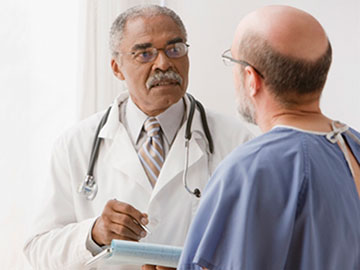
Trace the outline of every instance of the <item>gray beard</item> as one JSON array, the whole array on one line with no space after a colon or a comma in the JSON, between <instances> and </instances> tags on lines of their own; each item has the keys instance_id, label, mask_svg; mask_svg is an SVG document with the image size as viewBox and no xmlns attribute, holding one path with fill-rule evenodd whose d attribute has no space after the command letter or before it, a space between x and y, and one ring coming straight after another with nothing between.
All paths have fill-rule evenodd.
<instances>
[{"instance_id":1,"label":"gray beard","mask_svg":"<svg viewBox=\"0 0 360 270\"><path fill-rule=\"evenodd\" d=\"M253 106L250 102L246 97L241 97L244 99L240 101L238 99L237 104L237 111L242 118L247 122L256 125L256 114L255 110Z\"/></svg>"}]
</instances>

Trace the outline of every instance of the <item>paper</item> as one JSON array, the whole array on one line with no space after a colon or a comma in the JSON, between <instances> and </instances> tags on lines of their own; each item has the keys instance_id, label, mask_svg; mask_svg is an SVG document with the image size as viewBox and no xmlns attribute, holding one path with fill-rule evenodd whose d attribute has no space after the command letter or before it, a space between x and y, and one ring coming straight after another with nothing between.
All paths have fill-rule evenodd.
<instances>
[{"instance_id":1,"label":"paper","mask_svg":"<svg viewBox=\"0 0 360 270\"><path fill-rule=\"evenodd\" d=\"M174 246L164 245L148 243L136 242L120 240L113 240L110 247L105 254L99 254L99 260L94 259L88 263L93 264L99 265L99 263L102 265L121 265L125 264L132 265L140 265L149 264L170 267L176 268L181 254L182 248Z\"/></svg>"}]
</instances>

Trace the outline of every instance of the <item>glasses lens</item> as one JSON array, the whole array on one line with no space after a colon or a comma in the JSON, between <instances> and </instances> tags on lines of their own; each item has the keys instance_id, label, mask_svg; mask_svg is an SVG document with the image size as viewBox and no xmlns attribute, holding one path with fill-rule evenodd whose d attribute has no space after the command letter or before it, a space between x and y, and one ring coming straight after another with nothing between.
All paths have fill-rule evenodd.
<instances>
[{"instance_id":1,"label":"glasses lens","mask_svg":"<svg viewBox=\"0 0 360 270\"><path fill-rule=\"evenodd\" d=\"M234 61L233 63L230 59L223 56L223 58L222 59L225 66L233 66L234 65Z\"/></svg>"},{"instance_id":2,"label":"glasses lens","mask_svg":"<svg viewBox=\"0 0 360 270\"><path fill-rule=\"evenodd\" d=\"M231 66L235 63L232 60L231 53L230 49L226 50L222 55L222 59L225 66Z\"/></svg>"},{"instance_id":3,"label":"glasses lens","mask_svg":"<svg viewBox=\"0 0 360 270\"><path fill-rule=\"evenodd\" d=\"M157 51L155 48L147 48L149 49L140 50L134 53L134 57L138 62L143 63L147 63L153 61L156 57L158 52Z\"/></svg>"},{"instance_id":4,"label":"glasses lens","mask_svg":"<svg viewBox=\"0 0 360 270\"><path fill-rule=\"evenodd\" d=\"M172 44L166 47L165 50L166 55L170 58L178 58L182 57L186 55L188 51L188 48L186 44L181 42L177 42L179 43Z\"/></svg>"}]
</instances>

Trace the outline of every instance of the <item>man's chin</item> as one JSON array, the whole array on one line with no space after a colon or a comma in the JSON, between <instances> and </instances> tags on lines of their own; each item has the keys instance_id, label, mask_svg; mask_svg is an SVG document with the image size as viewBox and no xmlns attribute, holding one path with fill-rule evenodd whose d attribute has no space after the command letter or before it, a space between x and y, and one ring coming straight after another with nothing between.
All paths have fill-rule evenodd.
<instances>
[{"instance_id":1,"label":"man's chin","mask_svg":"<svg viewBox=\"0 0 360 270\"><path fill-rule=\"evenodd\" d=\"M241 118L246 122L252 124L257 125L256 121L255 116L253 116L250 112L242 110L238 105L237 112L240 117Z\"/></svg>"}]
</instances>

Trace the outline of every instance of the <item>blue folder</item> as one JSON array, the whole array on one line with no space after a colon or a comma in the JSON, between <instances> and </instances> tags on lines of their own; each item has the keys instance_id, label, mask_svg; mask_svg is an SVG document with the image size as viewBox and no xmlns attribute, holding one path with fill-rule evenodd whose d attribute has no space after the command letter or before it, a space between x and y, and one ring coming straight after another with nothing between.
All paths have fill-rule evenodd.
<instances>
[{"instance_id":1,"label":"blue folder","mask_svg":"<svg viewBox=\"0 0 360 270\"><path fill-rule=\"evenodd\" d=\"M182 251L182 247L173 246L148 243L119 240L112 240L111 246L96 256L87 263L87 266L94 266L99 267L106 266L125 265L140 266L146 264L158 265L163 266L176 268Z\"/></svg>"}]
</instances>

